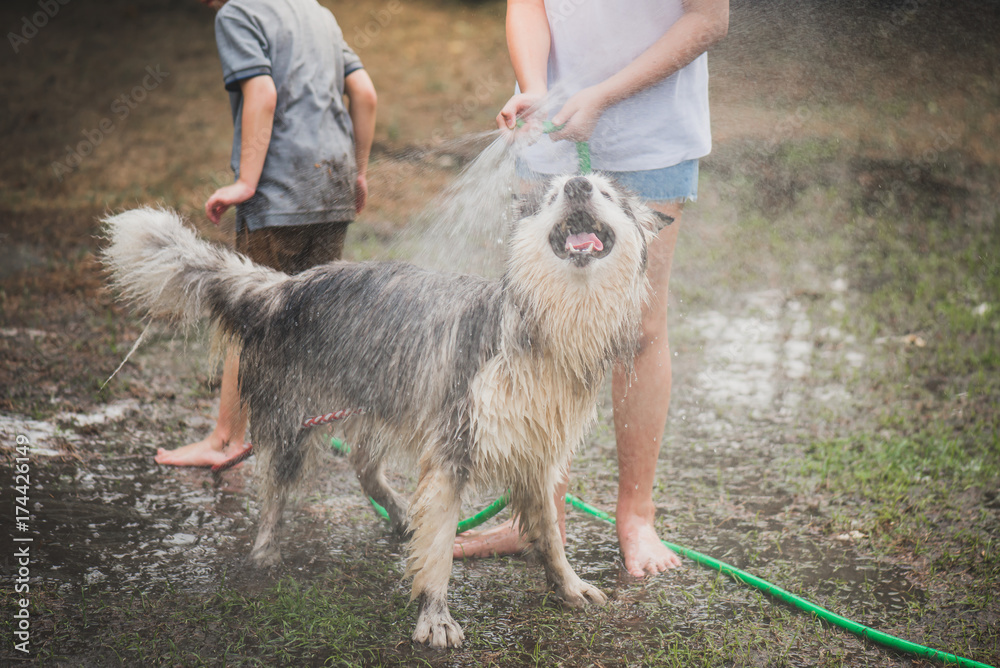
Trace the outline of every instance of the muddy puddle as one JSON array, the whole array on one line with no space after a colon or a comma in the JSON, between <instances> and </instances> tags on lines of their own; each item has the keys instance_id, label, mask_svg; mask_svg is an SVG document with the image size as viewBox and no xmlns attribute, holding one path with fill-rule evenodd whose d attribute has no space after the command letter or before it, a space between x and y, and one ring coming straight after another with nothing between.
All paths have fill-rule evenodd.
<instances>
[{"instance_id":1,"label":"muddy puddle","mask_svg":"<svg viewBox=\"0 0 1000 668\"><path fill-rule=\"evenodd\" d=\"M242 531L246 522L244 495L228 489L217 488L191 476L166 476L144 456L125 460L98 462L82 465L74 461L46 467L35 476L34 490L37 496L35 530L39 538L36 554L45 565L40 577L58 584L62 594L76 593L81 584L94 587L159 589L170 583L182 589L205 589L215 584L220 568L236 558L233 535Z\"/></svg>"}]
</instances>

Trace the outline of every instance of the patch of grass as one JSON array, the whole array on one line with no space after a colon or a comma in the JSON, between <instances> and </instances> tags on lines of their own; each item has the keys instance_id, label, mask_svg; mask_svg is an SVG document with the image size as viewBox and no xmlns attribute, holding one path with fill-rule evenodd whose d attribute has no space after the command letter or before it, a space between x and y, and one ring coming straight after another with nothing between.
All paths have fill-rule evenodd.
<instances>
[{"instance_id":1,"label":"patch of grass","mask_svg":"<svg viewBox=\"0 0 1000 668\"><path fill-rule=\"evenodd\" d=\"M1000 184L1000 170L967 166L959 174L947 161L934 165L859 163L853 222L841 232L849 239L842 261L849 267L850 281L861 289L844 325L881 346L883 365L861 378L882 401L874 420L857 433L809 444L801 467L822 489L885 506L874 515L905 515L918 499L932 497L942 500L971 487L995 488L1000 477L1000 430L996 418L1000 404L1000 266L995 249L1000 238L1000 211L971 204L963 194ZM788 171L809 172L808 167L789 154Z\"/></svg>"},{"instance_id":2,"label":"patch of grass","mask_svg":"<svg viewBox=\"0 0 1000 668\"><path fill-rule=\"evenodd\" d=\"M958 173L948 165L860 164L852 225L847 229L849 254L843 257L853 284L861 288L843 325L877 345L879 363L852 383L874 399L871 415L839 436L806 442L800 460L790 466L790 478L810 493L827 498L828 530L832 535L860 529L873 551L912 562L920 578L938 583L937 592L946 588L968 592L958 601L934 594L922 608L926 618L952 618L947 627L970 648L996 646L996 632L965 617L992 615L1000 574L995 537L999 527L994 507L1000 477L1000 315L1000 270L995 251L1000 235L1000 215L995 208L975 206L963 194L1000 184L998 169L968 168Z\"/></svg>"},{"instance_id":3,"label":"patch of grass","mask_svg":"<svg viewBox=\"0 0 1000 668\"><path fill-rule=\"evenodd\" d=\"M909 436L885 430L877 434L864 434L812 443L805 450L806 458L801 465L801 471L811 478L816 488L875 506L868 509L869 516L887 518L891 524L929 505L947 507L956 490L962 490L977 486L986 487L1000 478L1000 446L995 433L955 434L932 426ZM871 530L879 530L878 526L869 526Z\"/></svg>"},{"instance_id":4,"label":"patch of grass","mask_svg":"<svg viewBox=\"0 0 1000 668\"><path fill-rule=\"evenodd\" d=\"M241 582L222 582L214 592L199 594L161 585L156 593L87 586L75 597L37 591L35 660L41 664L77 663L83 657L93 665L372 666L689 666L715 667L737 665L800 666L883 665L884 654L845 634L818 625L814 619L785 608L708 570L690 569L679 586L665 587L656 580L616 586L606 581L599 584L614 595L607 608L578 611L564 609L544 593L540 570L519 560L503 560L488 569L501 578L472 577L464 569L453 579L452 612L465 628L466 644L459 650L437 651L411 645L409 638L416 613L391 554L371 550L362 558L349 558L320 576L240 577Z\"/></svg>"},{"instance_id":5,"label":"patch of grass","mask_svg":"<svg viewBox=\"0 0 1000 668\"><path fill-rule=\"evenodd\" d=\"M398 578L382 561L366 564L358 562L339 572L332 572L316 582L301 583L287 576L256 593L254 587L222 585L215 593L205 596L168 591L156 597L137 591L127 596L83 590L74 626L81 631L98 624L107 631L88 651L88 656L113 655L129 665L206 665L221 662L231 665L385 665L396 652L394 646L404 639L386 630L410 625L414 610L407 605L407 595L396 585ZM58 637L59 642L46 642L37 657L43 660L71 660L73 650L80 651L79 638Z\"/></svg>"}]
</instances>

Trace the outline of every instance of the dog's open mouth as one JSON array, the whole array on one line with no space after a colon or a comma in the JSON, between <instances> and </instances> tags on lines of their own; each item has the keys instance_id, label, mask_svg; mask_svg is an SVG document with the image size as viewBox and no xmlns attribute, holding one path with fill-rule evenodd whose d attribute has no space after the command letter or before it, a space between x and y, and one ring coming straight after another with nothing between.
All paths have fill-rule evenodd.
<instances>
[{"instance_id":1,"label":"dog's open mouth","mask_svg":"<svg viewBox=\"0 0 1000 668\"><path fill-rule=\"evenodd\" d=\"M599 252L603 250L603 244L597 235L591 232L572 235L566 239L566 243L565 247L567 251L585 253Z\"/></svg>"},{"instance_id":2,"label":"dog's open mouth","mask_svg":"<svg viewBox=\"0 0 1000 668\"><path fill-rule=\"evenodd\" d=\"M589 211L578 209L570 212L568 216L551 230L549 237L550 245L555 255L562 259L567 259L579 266L586 266L590 261L604 257L610 252L614 244L614 235L609 226L600 223Z\"/></svg>"}]
</instances>

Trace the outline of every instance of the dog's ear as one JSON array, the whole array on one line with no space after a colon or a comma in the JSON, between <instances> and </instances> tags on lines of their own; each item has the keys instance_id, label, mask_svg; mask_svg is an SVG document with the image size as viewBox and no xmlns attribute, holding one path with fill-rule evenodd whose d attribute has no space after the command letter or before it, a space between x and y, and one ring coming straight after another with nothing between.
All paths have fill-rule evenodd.
<instances>
[{"instance_id":1,"label":"dog's ear","mask_svg":"<svg viewBox=\"0 0 1000 668\"><path fill-rule=\"evenodd\" d=\"M655 210L651 210L657 220L654 224L654 228L657 233L665 227L670 225L675 222L675 218L661 212Z\"/></svg>"},{"instance_id":2,"label":"dog's ear","mask_svg":"<svg viewBox=\"0 0 1000 668\"><path fill-rule=\"evenodd\" d=\"M668 215L655 210L643 205L638 214L637 219L649 238L655 237L662 229L674 223L675 219Z\"/></svg>"}]
</instances>

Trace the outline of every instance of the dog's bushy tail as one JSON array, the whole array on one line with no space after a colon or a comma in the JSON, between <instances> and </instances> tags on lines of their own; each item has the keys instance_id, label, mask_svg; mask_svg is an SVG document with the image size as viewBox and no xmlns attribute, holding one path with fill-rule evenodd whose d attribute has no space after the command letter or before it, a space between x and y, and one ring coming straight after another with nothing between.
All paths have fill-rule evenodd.
<instances>
[{"instance_id":1,"label":"dog's bushy tail","mask_svg":"<svg viewBox=\"0 0 1000 668\"><path fill-rule=\"evenodd\" d=\"M146 207L132 210L103 219L104 234L109 243L101 253L103 262L110 272L112 284L124 298L153 318L165 319L181 326L193 325L207 310L225 334L236 334L237 317L249 298L260 300L263 289L287 279L285 274L255 264L237 253L201 240L174 211Z\"/></svg>"}]
</instances>

